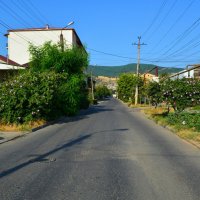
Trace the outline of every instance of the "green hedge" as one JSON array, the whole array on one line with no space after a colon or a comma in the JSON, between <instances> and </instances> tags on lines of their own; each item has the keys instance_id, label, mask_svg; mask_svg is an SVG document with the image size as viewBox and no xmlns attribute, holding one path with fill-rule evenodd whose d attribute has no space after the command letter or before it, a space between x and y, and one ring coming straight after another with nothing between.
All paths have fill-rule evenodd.
<instances>
[{"instance_id":1,"label":"green hedge","mask_svg":"<svg viewBox=\"0 0 200 200\"><path fill-rule=\"evenodd\" d=\"M42 72L32 72L27 70L5 82L0 85L0 116L1 122L6 123L23 123L32 121L40 119L50 120L63 115L72 115L76 113L83 105L81 105L83 98L87 103L87 93L83 91L84 85L83 87L84 80L81 76L75 75L68 77L68 73L57 73L52 71Z\"/></svg>"}]
</instances>

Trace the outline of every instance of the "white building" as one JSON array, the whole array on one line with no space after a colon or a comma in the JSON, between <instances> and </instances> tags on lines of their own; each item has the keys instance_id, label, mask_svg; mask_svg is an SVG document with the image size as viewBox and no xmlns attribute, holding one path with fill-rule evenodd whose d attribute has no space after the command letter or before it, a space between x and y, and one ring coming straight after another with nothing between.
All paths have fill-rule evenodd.
<instances>
[{"instance_id":1,"label":"white building","mask_svg":"<svg viewBox=\"0 0 200 200\"><path fill-rule=\"evenodd\" d=\"M4 35L8 37L8 53L9 59L10 59L21 65L28 63L30 59L30 55L28 50L29 48L30 43L36 46L38 46L42 45L46 42L49 41L53 41L51 42L56 43L60 42L60 36L62 32L65 44L69 47L76 45L77 45L84 48L81 41L78 36L75 30L70 28L63 28L65 29L57 28L50 28L48 25L44 28L38 28L22 29L18 29L8 30L8 34Z\"/></svg>"},{"instance_id":2,"label":"white building","mask_svg":"<svg viewBox=\"0 0 200 200\"><path fill-rule=\"evenodd\" d=\"M193 65L194 67L187 69L181 71L177 73L170 76L171 81L172 80L186 78L196 78L200 79L200 65Z\"/></svg>"}]
</instances>

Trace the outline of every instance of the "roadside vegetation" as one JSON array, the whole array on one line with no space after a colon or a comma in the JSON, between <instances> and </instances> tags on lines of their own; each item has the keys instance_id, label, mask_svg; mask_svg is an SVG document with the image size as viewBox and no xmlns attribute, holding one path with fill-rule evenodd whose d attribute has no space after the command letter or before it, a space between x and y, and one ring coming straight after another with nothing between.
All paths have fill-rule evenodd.
<instances>
[{"instance_id":1,"label":"roadside vegetation","mask_svg":"<svg viewBox=\"0 0 200 200\"><path fill-rule=\"evenodd\" d=\"M95 99L100 100L102 100L107 97L111 96L112 92L109 90L107 86L103 85L97 85L95 88L95 90L94 95Z\"/></svg>"},{"instance_id":2,"label":"roadside vegetation","mask_svg":"<svg viewBox=\"0 0 200 200\"><path fill-rule=\"evenodd\" d=\"M62 50L59 44L56 45L49 42L40 47L30 46L30 52L32 59L31 58L29 69L20 71L17 75L0 84L0 116L1 124L12 126L27 124L34 124L38 121L42 122L56 119L61 116L66 116L75 115L80 109L89 107L88 92L86 85L85 76L82 71L88 67L88 56L82 49L74 47L71 49Z\"/></svg>"},{"instance_id":3,"label":"roadside vegetation","mask_svg":"<svg viewBox=\"0 0 200 200\"><path fill-rule=\"evenodd\" d=\"M144 83L139 84L139 94L140 103L139 107L141 107L142 111L159 124L169 128L173 131L177 133L182 138L195 141L200 142L200 80L196 79L181 79L171 80L166 78L165 80L161 80L159 83L155 82L150 82ZM128 82L128 77L134 75L130 74L123 75L121 75L118 81L118 98L127 103L134 108L134 89L133 78Z\"/></svg>"},{"instance_id":4,"label":"roadside vegetation","mask_svg":"<svg viewBox=\"0 0 200 200\"><path fill-rule=\"evenodd\" d=\"M124 73L120 75L118 80L117 83L118 85L117 90L118 94L118 98L125 102L127 102L134 103L135 89L137 84L141 90L142 86L143 86L143 82L141 78L132 73Z\"/></svg>"}]
</instances>

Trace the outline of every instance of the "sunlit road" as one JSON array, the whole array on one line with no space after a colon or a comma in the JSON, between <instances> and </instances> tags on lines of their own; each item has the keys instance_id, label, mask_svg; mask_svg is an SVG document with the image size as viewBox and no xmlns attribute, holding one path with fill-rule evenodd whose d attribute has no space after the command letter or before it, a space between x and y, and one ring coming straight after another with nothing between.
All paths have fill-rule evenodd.
<instances>
[{"instance_id":1,"label":"sunlit road","mask_svg":"<svg viewBox=\"0 0 200 200\"><path fill-rule=\"evenodd\" d=\"M117 100L111 99L99 104L85 111L79 116L74 118L68 122L63 121L32 133L22 138L6 143L0 145L0 200L93 200L196 200L200 200L200 150L184 141L165 129L156 125L141 114L136 110L131 110Z\"/></svg>"}]
</instances>

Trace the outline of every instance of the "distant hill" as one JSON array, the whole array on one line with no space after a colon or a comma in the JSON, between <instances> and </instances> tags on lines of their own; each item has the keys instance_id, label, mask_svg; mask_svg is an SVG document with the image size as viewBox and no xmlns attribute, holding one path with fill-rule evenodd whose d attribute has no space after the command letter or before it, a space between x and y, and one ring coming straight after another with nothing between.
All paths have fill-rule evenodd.
<instances>
[{"instance_id":1,"label":"distant hill","mask_svg":"<svg viewBox=\"0 0 200 200\"><path fill-rule=\"evenodd\" d=\"M119 66L92 66L90 65L87 70L89 74L92 68L93 75L96 76L116 77L117 77L122 73L132 72L136 73L136 69L137 65L136 63L132 63L134 64L130 64ZM174 73L176 73L184 69L182 68L176 68L162 67L158 67L158 74L169 73L169 74ZM140 73L144 73L151 69L155 67L155 65L149 64L140 64L140 68L139 71ZM155 70L154 70L149 73L155 74Z\"/></svg>"}]
</instances>

